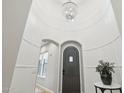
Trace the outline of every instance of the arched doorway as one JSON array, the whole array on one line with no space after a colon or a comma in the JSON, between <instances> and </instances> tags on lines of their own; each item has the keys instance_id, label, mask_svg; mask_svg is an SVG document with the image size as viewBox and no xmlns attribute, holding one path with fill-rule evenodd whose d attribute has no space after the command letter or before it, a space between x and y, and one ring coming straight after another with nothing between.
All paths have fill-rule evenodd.
<instances>
[{"instance_id":1,"label":"arched doorway","mask_svg":"<svg viewBox=\"0 0 124 93\"><path fill-rule=\"evenodd\" d=\"M61 46L61 57L60 72L60 92L58 93L84 93L85 89L84 91L84 73L83 75L84 71L83 68L82 53L82 48L81 44L75 41L68 41L64 42Z\"/></svg>"},{"instance_id":2,"label":"arched doorway","mask_svg":"<svg viewBox=\"0 0 124 93\"><path fill-rule=\"evenodd\" d=\"M80 90L80 74L79 59L79 52L77 48L73 46L68 46L68 47L64 49L63 56L63 74L62 93L81 93Z\"/></svg>"}]
</instances>

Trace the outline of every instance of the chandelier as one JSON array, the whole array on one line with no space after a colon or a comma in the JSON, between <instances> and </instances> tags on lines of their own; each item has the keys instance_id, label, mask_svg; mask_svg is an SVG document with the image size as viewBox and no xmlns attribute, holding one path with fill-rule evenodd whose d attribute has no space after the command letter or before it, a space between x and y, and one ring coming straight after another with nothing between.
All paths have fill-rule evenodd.
<instances>
[{"instance_id":1,"label":"chandelier","mask_svg":"<svg viewBox=\"0 0 124 93\"><path fill-rule=\"evenodd\" d=\"M63 12L66 19L69 20L73 21L77 14L77 5L73 2L69 1L63 4Z\"/></svg>"}]
</instances>

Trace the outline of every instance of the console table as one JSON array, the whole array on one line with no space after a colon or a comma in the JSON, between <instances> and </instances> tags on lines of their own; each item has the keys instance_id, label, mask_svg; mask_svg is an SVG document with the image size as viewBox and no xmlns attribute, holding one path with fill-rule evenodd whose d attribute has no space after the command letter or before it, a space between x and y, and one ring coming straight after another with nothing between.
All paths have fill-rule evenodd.
<instances>
[{"instance_id":1,"label":"console table","mask_svg":"<svg viewBox=\"0 0 124 93\"><path fill-rule=\"evenodd\" d=\"M111 85L105 85L101 82L97 82L99 83L94 83L95 88L96 92L97 93L97 89L98 87L101 91L103 93L106 91L104 90L110 90L110 93L112 93L112 90L119 90L120 92L121 93L122 93L122 90L121 85L115 83Z\"/></svg>"}]
</instances>

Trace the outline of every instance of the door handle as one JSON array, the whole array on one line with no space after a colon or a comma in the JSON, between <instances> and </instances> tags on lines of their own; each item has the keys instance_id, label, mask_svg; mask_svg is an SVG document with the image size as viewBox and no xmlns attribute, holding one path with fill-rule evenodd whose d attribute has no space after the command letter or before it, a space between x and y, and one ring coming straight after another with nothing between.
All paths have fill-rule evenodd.
<instances>
[{"instance_id":1,"label":"door handle","mask_svg":"<svg viewBox=\"0 0 124 93\"><path fill-rule=\"evenodd\" d=\"M65 75L65 70L63 68L63 75Z\"/></svg>"}]
</instances>

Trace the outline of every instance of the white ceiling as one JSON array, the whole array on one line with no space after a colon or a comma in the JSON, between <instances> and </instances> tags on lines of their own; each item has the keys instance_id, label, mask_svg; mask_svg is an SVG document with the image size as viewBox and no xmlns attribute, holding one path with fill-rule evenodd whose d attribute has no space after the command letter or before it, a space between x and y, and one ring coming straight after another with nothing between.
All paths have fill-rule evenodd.
<instances>
[{"instance_id":1,"label":"white ceiling","mask_svg":"<svg viewBox=\"0 0 124 93\"><path fill-rule=\"evenodd\" d=\"M79 2L77 3L78 7L78 11L77 11L78 13L75 19L74 18L74 22L69 22L69 21L64 18L66 17L62 14L63 12L62 13L63 6L62 8L63 3L58 0L51 1L51 2L47 0L37 0L34 2L35 4L33 8L37 8L34 10L38 10L35 12L37 13L37 17L48 24L49 25L56 28L66 28L67 30L73 30L77 29L76 30L81 28L86 27L90 25L94 24L94 22L99 21L100 18L103 17L109 6L109 0L85 0L81 2ZM70 28L71 25L71 29ZM89 21L90 20L92 21Z\"/></svg>"},{"instance_id":2,"label":"white ceiling","mask_svg":"<svg viewBox=\"0 0 124 93\"><path fill-rule=\"evenodd\" d=\"M108 0L101 0L103 1L97 0L93 0L95 1L89 0L85 1L85 3L83 4L79 4L78 7L78 12L77 16L73 22L72 21L68 21L62 14L61 7L62 4L57 4L52 2L44 1L42 2L38 0L35 0L32 5L26 26L24 34L24 38L36 44L40 45L42 37L43 39L48 38L53 40L53 39L59 42L63 42L69 39L70 40L74 40L81 41L84 45L84 47L83 47L85 50L100 46L109 42L115 39L119 34L119 33L115 18L111 4L112 3Z\"/></svg>"}]
</instances>

